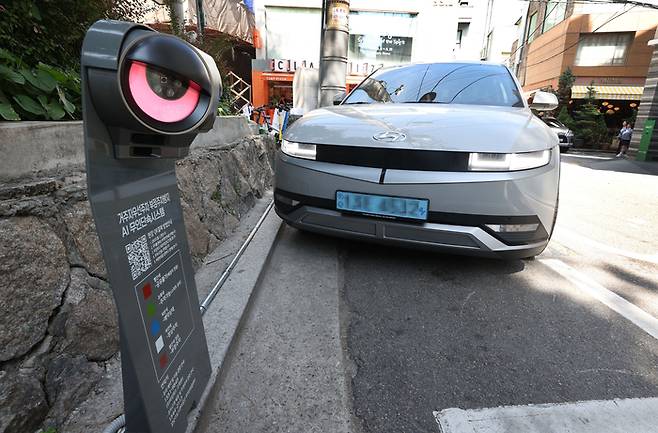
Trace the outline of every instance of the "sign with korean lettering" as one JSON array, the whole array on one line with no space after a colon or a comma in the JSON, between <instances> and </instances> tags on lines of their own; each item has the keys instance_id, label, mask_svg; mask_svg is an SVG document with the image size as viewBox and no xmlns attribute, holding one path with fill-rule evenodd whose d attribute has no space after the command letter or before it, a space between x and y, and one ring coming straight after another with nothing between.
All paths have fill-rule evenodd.
<instances>
[{"instance_id":1,"label":"sign with korean lettering","mask_svg":"<svg viewBox=\"0 0 658 433\"><path fill-rule=\"evenodd\" d=\"M326 29L341 30L349 33L349 3L338 0L330 0L328 7L327 22Z\"/></svg>"},{"instance_id":2,"label":"sign with korean lettering","mask_svg":"<svg viewBox=\"0 0 658 433\"><path fill-rule=\"evenodd\" d=\"M349 45L349 60L362 63L366 62L385 65L410 63L413 43L413 38L409 37L385 35L374 35L350 34Z\"/></svg>"},{"instance_id":3,"label":"sign with korean lettering","mask_svg":"<svg viewBox=\"0 0 658 433\"><path fill-rule=\"evenodd\" d=\"M186 415L197 402L209 378L210 368L205 336L198 305L198 299L186 236L174 170L168 173L116 186L113 193L92 194L92 203L120 318L122 353L130 356L132 362L125 368L134 369L136 383L124 380L124 384L136 387L131 393L142 396L144 414L153 432L184 432L187 424Z\"/></svg>"}]
</instances>

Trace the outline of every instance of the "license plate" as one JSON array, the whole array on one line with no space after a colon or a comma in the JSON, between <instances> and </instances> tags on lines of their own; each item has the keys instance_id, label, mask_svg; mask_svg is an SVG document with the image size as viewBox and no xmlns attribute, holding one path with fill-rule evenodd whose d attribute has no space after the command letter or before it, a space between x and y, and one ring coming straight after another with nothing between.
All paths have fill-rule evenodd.
<instances>
[{"instance_id":1,"label":"license plate","mask_svg":"<svg viewBox=\"0 0 658 433\"><path fill-rule=\"evenodd\" d=\"M338 191L336 193L336 204L337 210L387 217L420 220L427 220L429 201L426 199L418 199L375 195Z\"/></svg>"}]
</instances>

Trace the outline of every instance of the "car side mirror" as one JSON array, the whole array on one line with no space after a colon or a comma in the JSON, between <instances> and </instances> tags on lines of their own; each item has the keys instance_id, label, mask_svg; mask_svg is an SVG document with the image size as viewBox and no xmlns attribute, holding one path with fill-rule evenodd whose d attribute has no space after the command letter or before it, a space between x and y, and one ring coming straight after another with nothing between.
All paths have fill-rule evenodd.
<instances>
[{"instance_id":1,"label":"car side mirror","mask_svg":"<svg viewBox=\"0 0 658 433\"><path fill-rule=\"evenodd\" d=\"M333 99L333 106L340 105L345 98L346 96L346 92L342 91L334 96Z\"/></svg>"},{"instance_id":2,"label":"car side mirror","mask_svg":"<svg viewBox=\"0 0 658 433\"><path fill-rule=\"evenodd\" d=\"M558 100L556 96L552 93L542 91L538 91L533 94L528 102L530 108L535 110L542 111L550 111L555 109L558 105Z\"/></svg>"}]
</instances>

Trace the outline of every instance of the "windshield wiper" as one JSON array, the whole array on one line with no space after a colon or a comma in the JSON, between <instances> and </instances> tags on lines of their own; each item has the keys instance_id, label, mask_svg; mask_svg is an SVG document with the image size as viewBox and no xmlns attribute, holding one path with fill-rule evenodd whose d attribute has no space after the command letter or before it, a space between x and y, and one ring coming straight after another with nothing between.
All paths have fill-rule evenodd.
<instances>
[{"instance_id":1,"label":"windshield wiper","mask_svg":"<svg viewBox=\"0 0 658 433\"><path fill-rule=\"evenodd\" d=\"M442 101L406 101L403 103L413 103L430 104L448 104L448 102Z\"/></svg>"},{"instance_id":2,"label":"windshield wiper","mask_svg":"<svg viewBox=\"0 0 658 433\"><path fill-rule=\"evenodd\" d=\"M356 105L367 104L371 104L371 102L361 101L357 101L359 102L348 102L341 104L344 105Z\"/></svg>"}]
</instances>

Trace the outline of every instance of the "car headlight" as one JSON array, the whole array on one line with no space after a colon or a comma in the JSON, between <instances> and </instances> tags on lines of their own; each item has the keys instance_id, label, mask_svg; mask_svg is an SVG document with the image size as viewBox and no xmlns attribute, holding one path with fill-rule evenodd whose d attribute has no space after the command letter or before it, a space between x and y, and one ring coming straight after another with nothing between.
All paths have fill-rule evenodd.
<instances>
[{"instance_id":1,"label":"car headlight","mask_svg":"<svg viewBox=\"0 0 658 433\"><path fill-rule=\"evenodd\" d=\"M471 153L469 157L469 162L468 167L469 171L515 171L536 168L546 165L550 162L551 154L551 150L519 153Z\"/></svg>"},{"instance_id":2,"label":"car headlight","mask_svg":"<svg viewBox=\"0 0 658 433\"><path fill-rule=\"evenodd\" d=\"M314 160L316 159L316 145L293 142L283 139L281 146L281 151L287 155L300 158Z\"/></svg>"}]
</instances>

